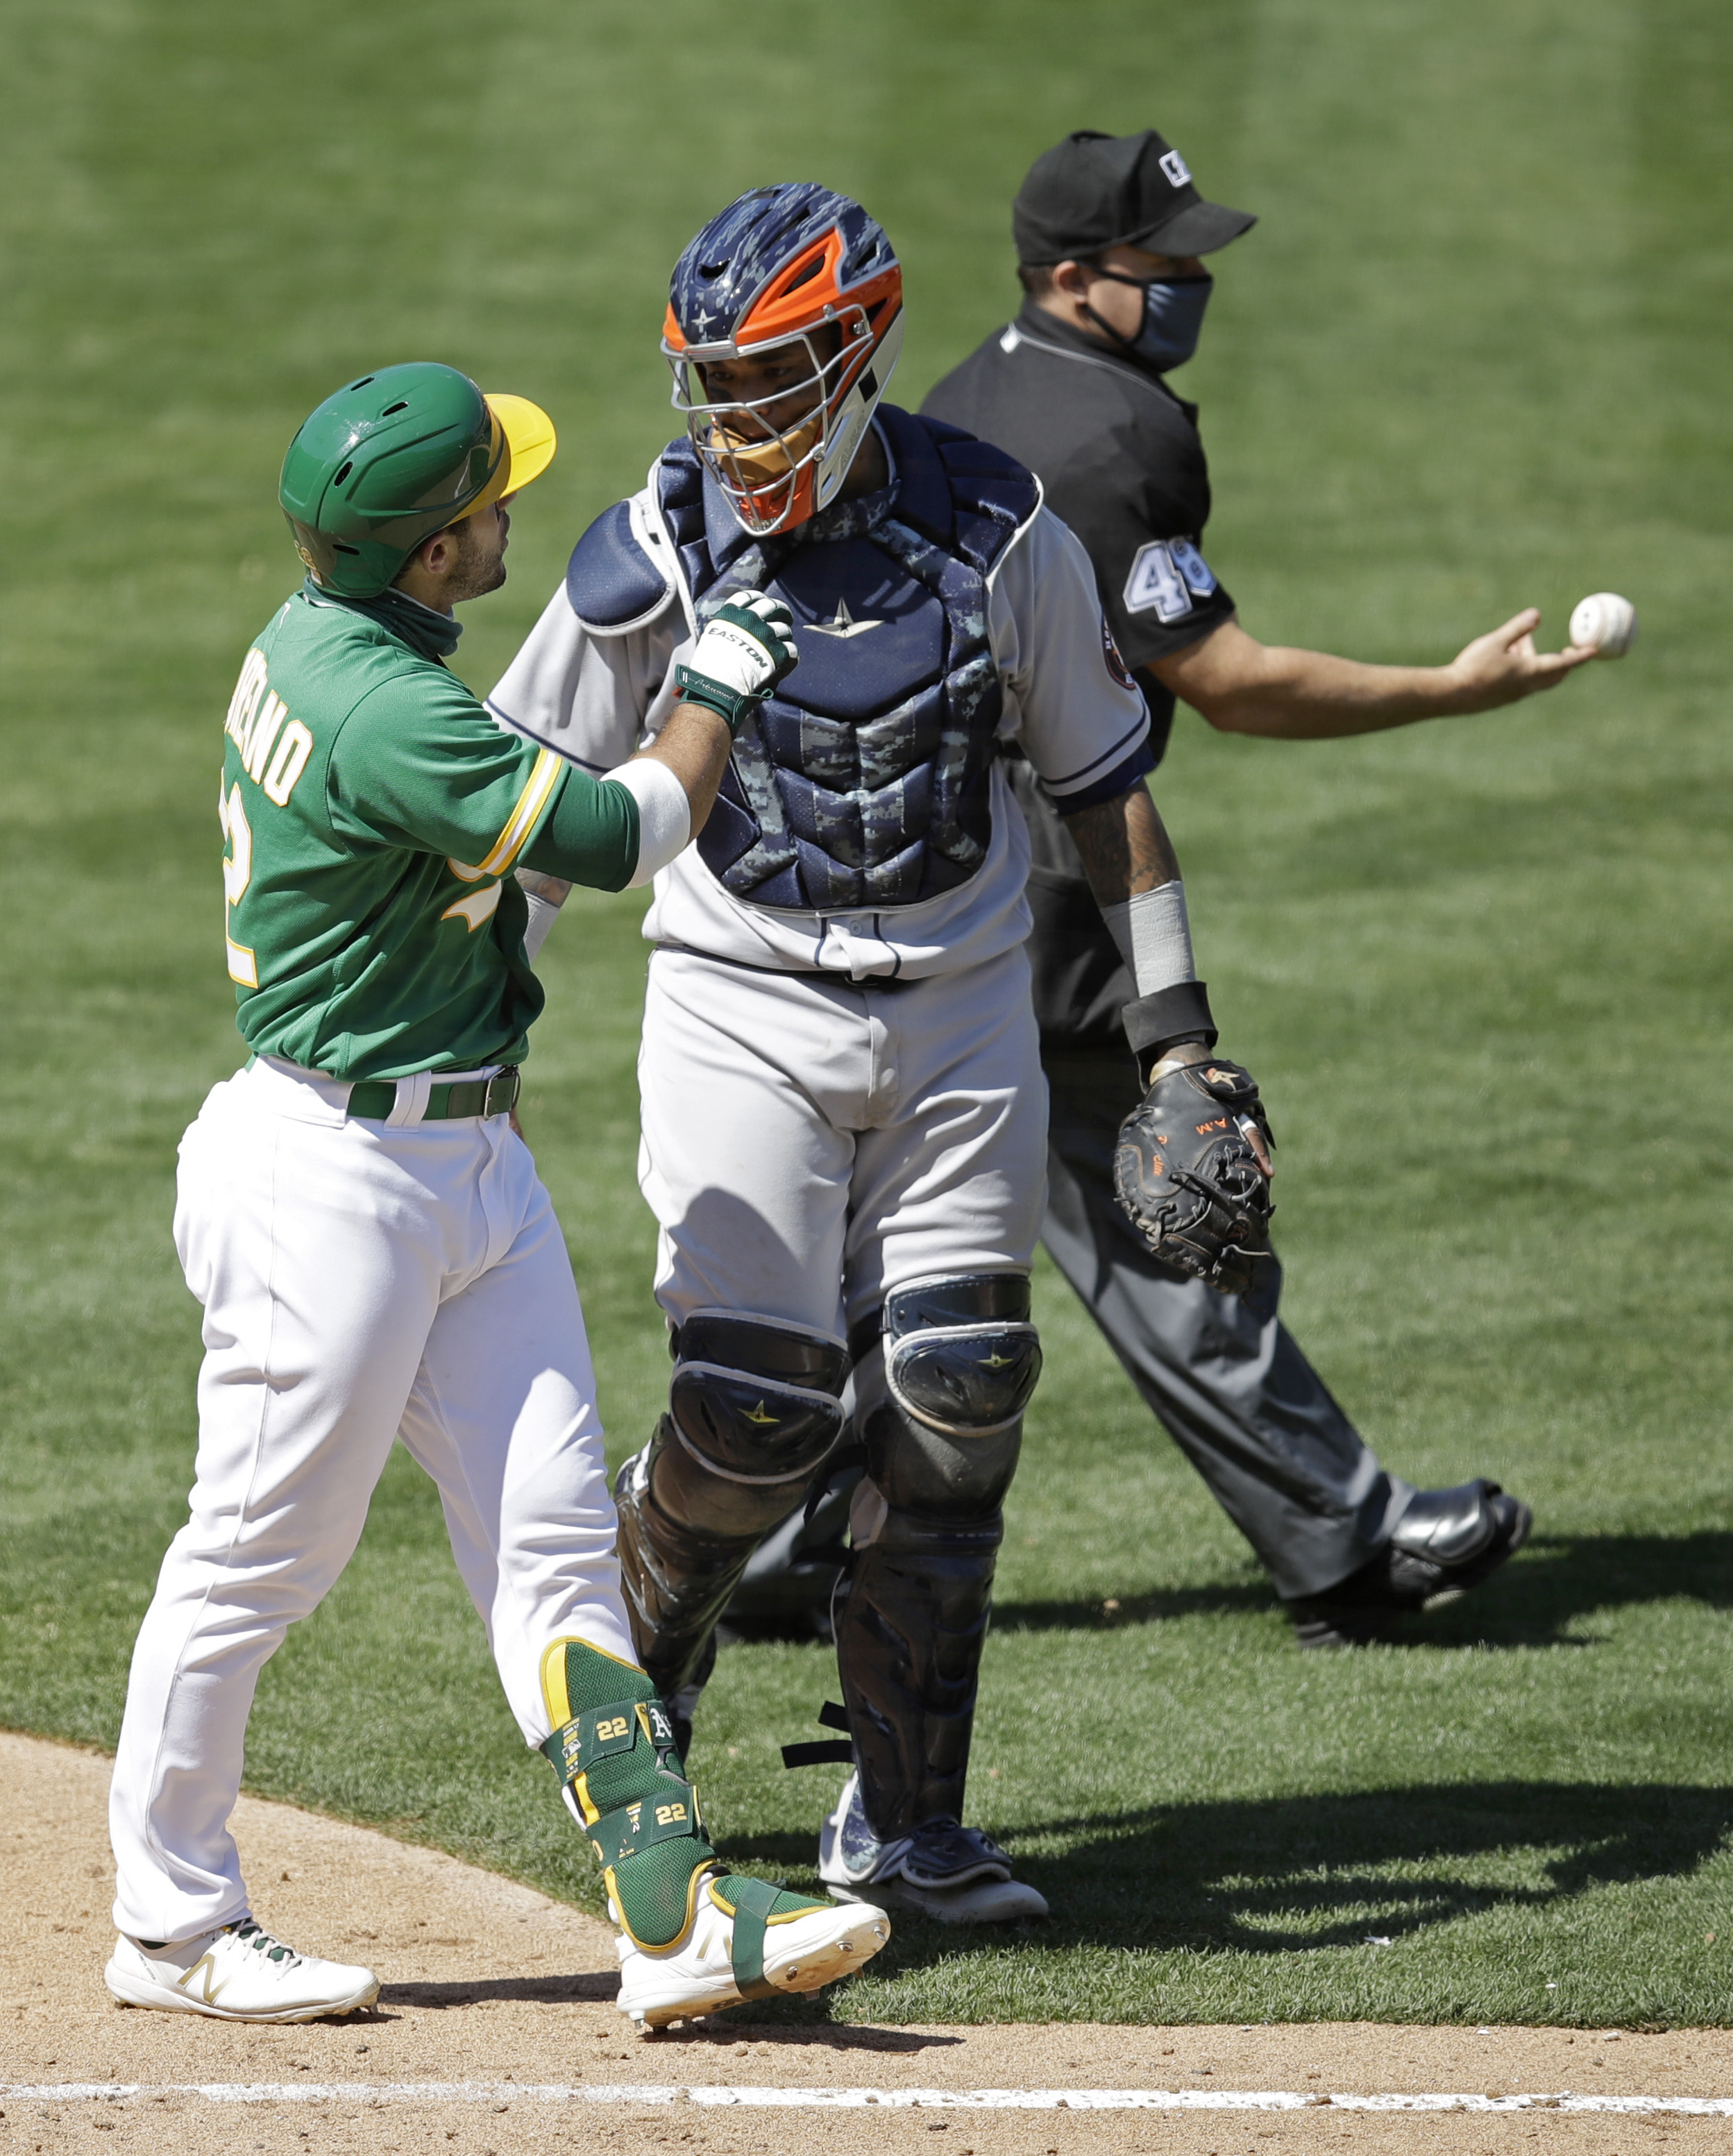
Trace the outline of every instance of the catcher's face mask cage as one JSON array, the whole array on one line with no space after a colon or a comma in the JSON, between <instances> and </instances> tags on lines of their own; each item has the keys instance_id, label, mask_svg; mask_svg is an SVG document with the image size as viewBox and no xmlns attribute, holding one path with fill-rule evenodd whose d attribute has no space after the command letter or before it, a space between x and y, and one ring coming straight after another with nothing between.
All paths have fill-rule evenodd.
<instances>
[{"instance_id":1,"label":"catcher's face mask cage","mask_svg":"<svg viewBox=\"0 0 1733 2156\"><path fill-rule=\"evenodd\" d=\"M661 347L674 374L673 403L743 527L757 535L797 526L833 499L847 475L901 349L901 272L880 229L847 198L802 185L753 191L704 229L677 264ZM780 359L782 378L753 398L711 397L704 371L721 362L760 369Z\"/></svg>"}]
</instances>

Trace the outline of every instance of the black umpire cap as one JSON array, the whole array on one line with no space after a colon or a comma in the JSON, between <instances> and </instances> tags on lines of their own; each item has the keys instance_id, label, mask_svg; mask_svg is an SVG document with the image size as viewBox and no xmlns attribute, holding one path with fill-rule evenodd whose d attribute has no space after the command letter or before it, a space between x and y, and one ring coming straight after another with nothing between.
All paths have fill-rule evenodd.
<instances>
[{"instance_id":1,"label":"black umpire cap","mask_svg":"<svg viewBox=\"0 0 1733 2156\"><path fill-rule=\"evenodd\" d=\"M1219 249L1249 229L1256 217L1203 200L1182 157L1152 128L1134 136L1115 138L1097 131L1078 131L1038 159L1026 177L1013 207L1013 229L1019 261L1033 268L1093 255L1115 245L1135 245L1175 257L1201 255Z\"/></svg>"}]
</instances>

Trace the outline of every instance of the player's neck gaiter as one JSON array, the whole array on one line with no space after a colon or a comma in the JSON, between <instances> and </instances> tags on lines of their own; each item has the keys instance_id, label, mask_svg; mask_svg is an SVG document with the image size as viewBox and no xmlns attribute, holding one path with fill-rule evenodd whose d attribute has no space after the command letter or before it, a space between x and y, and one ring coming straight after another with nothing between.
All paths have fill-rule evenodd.
<instances>
[{"instance_id":1,"label":"player's neck gaiter","mask_svg":"<svg viewBox=\"0 0 1733 2156\"><path fill-rule=\"evenodd\" d=\"M1120 336L1085 303L1090 318L1121 348L1159 373L1184 364L1195 354L1214 280L1209 275L1143 280L1104 270L1099 273L1114 281L1141 285L1143 292L1143 317L1137 334L1129 340Z\"/></svg>"},{"instance_id":2,"label":"player's neck gaiter","mask_svg":"<svg viewBox=\"0 0 1733 2156\"><path fill-rule=\"evenodd\" d=\"M343 607L371 619L423 657L444 660L455 650L462 634L462 625L453 617L428 608L392 587L372 597L360 598L324 592L309 578L303 583L303 595L316 605Z\"/></svg>"}]
</instances>

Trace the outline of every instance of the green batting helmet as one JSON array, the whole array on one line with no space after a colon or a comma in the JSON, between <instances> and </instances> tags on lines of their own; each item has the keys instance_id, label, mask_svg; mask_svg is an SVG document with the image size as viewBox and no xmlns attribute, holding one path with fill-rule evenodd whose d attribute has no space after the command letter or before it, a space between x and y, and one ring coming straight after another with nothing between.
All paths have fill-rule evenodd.
<instances>
[{"instance_id":1,"label":"green batting helmet","mask_svg":"<svg viewBox=\"0 0 1733 2156\"><path fill-rule=\"evenodd\" d=\"M346 386L317 406L291 440L282 470L279 496L302 560L320 588L349 598L372 596L390 585L421 542L526 485L546 467L555 450L554 431L545 413L522 398L485 395L474 382L455 369L432 362L386 367Z\"/></svg>"}]
</instances>

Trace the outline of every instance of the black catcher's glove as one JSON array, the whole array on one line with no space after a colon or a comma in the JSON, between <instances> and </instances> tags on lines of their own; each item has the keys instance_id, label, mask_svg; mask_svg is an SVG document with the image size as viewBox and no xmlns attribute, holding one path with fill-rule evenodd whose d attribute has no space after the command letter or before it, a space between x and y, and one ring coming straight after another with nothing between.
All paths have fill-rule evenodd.
<instances>
[{"instance_id":1,"label":"black catcher's glove","mask_svg":"<svg viewBox=\"0 0 1733 2156\"><path fill-rule=\"evenodd\" d=\"M1274 1144L1254 1078L1239 1065L1209 1056L1193 1063L1158 1070L1143 1100L1122 1123L1114 1163L1116 1200L1159 1260L1228 1293L1248 1292L1269 1255L1269 1150Z\"/></svg>"}]
</instances>

